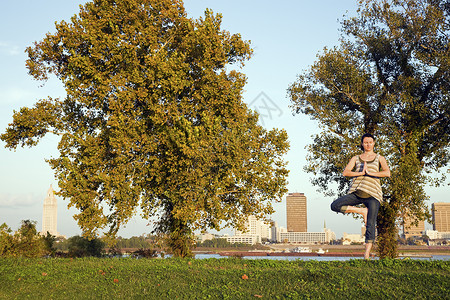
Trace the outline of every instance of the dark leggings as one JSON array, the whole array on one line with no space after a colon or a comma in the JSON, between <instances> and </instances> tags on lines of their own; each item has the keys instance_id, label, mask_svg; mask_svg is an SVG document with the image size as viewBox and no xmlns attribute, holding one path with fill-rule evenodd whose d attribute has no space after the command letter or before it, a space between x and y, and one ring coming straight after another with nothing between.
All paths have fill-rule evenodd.
<instances>
[{"instance_id":1,"label":"dark leggings","mask_svg":"<svg viewBox=\"0 0 450 300\"><path fill-rule=\"evenodd\" d=\"M375 239L375 230L377 216L380 205L380 202L376 199L374 197L364 198L359 197L353 193L343 196L332 202L331 206L331 210L339 213L345 213L347 206L353 206L363 204L368 208L367 220L365 238L365 243L373 243Z\"/></svg>"}]
</instances>

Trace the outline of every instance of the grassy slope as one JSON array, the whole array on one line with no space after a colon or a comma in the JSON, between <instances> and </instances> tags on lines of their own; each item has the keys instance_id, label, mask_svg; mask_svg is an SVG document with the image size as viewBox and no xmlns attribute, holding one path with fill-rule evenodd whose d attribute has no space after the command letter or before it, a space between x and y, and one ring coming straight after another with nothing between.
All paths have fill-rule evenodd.
<instances>
[{"instance_id":1,"label":"grassy slope","mask_svg":"<svg viewBox=\"0 0 450 300\"><path fill-rule=\"evenodd\" d=\"M340 262L252 260L232 259L182 260L176 259L86 259L0 259L0 299L131 299L254 299L258 298L269 299L354 299L358 298L377 299L448 299L450 292L450 261L392 260L375 261L353 260Z\"/></svg>"}]
</instances>

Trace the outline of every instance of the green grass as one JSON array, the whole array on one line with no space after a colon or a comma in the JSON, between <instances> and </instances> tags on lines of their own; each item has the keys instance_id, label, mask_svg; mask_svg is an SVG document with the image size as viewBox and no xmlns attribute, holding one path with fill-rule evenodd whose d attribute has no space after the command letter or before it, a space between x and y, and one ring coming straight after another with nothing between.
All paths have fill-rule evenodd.
<instances>
[{"instance_id":1,"label":"green grass","mask_svg":"<svg viewBox=\"0 0 450 300\"><path fill-rule=\"evenodd\" d=\"M263 260L225 259L127 259L90 258L82 259L12 259L1 258L0 263L0 299L256 299L260 298L265 299L450 299L450 261L398 260L365 261L360 259L347 261L285 261Z\"/></svg>"}]
</instances>

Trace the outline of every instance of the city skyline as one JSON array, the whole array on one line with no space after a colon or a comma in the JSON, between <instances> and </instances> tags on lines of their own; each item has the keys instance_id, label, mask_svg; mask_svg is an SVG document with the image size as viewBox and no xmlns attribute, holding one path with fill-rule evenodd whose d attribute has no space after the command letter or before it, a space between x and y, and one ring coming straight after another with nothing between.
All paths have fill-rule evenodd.
<instances>
[{"instance_id":1,"label":"city skyline","mask_svg":"<svg viewBox=\"0 0 450 300\"><path fill-rule=\"evenodd\" d=\"M346 238L346 236L354 236L359 235L362 239L366 228L362 225L360 234L343 232L342 236L338 237L331 228L326 228L326 219L324 222L322 231L308 232L307 227L303 224L307 223L307 197L302 193L288 193L286 197L287 227L279 226L277 220L270 220L270 224L258 219L253 215L248 216L248 219L245 225L247 232L242 232L234 228L234 235L226 237L231 242L251 243L249 244L260 243L265 238L272 241L281 241L280 235L286 239L301 239L313 242L317 240L331 240L330 235L335 239ZM60 236L57 230L57 202L52 185L50 185L43 202L42 219L42 229L41 234L49 233L55 236ZM433 231L450 234L450 203L433 203L431 207L433 223ZM403 217L401 225L402 236L407 239L421 236L426 234L425 221L421 220L414 222L410 217ZM327 234L322 236L320 232L324 232ZM275 233L276 236L271 236Z\"/></svg>"}]
</instances>

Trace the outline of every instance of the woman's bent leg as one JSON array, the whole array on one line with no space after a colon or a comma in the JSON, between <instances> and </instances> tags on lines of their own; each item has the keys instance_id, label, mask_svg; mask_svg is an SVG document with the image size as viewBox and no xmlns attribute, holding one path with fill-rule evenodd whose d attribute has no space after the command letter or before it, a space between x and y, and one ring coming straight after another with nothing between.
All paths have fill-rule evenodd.
<instances>
[{"instance_id":1,"label":"woman's bent leg","mask_svg":"<svg viewBox=\"0 0 450 300\"><path fill-rule=\"evenodd\" d=\"M341 197L337 199L331 203L331 210L332 210L339 213L346 213L349 206L353 206L356 205L361 204L360 200L357 196L352 193L353 194L348 194Z\"/></svg>"}]
</instances>

